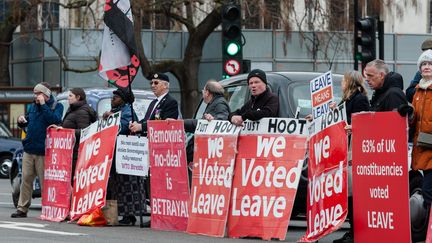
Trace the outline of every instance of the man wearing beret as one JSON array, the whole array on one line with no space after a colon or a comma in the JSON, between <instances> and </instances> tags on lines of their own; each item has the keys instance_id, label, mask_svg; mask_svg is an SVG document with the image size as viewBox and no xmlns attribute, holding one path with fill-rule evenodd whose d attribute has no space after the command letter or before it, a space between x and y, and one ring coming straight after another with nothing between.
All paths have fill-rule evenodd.
<instances>
[{"instance_id":1,"label":"man wearing beret","mask_svg":"<svg viewBox=\"0 0 432 243\"><path fill-rule=\"evenodd\" d=\"M129 125L130 130L134 133L140 133L143 135L147 135L147 120L164 120L169 118L178 119L179 117L179 110L177 101L169 94L169 77L162 73L155 73L152 77L150 84L152 91L156 97L150 104L146 112L144 119L138 122L134 122ZM150 198L150 179L147 179L145 183L146 183L146 198ZM150 227L150 221L142 223L144 227Z\"/></svg>"},{"instance_id":2,"label":"man wearing beret","mask_svg":"<svg viewBox=\"0 0 432 243\"><path fill-rule=\"evenodd\" d=\"M129 126L130 130L135 133L141 132L142 135L146 135L147 131L147 120L164 120L170 118L177 119L179 116L179 110L177 101L169 94L169 77L162 73L157 73L152 76L150 83L151 89L157 98L151 102L146 112L144 119L138 122L131 123Z\"/></svg>"},{"instance_id":3,"label":"man wearing beret","mask_svg":"<svg viewBox=\"0 0 432 243\"><path fill-rule=\"evenodd\" d=\"M22 141L24 152L22 160L22 183L20 189L20 194L18 202L17 211L10 216L13 218L22 218L27 217L28 208L31 202L33 190L33 182L36 175L38 176L41 187L41 191L43 191L44 168L45 148L45 140L47 127L53 124L60 124L62 120L63 109L63 105L57 102L52 94L48 83L43 82L36 85L33 90L34 96L34 102L30 107L27 113L18 117L18 126L22 128L26 127L26 138Z\"/></svg>"},{"instance_id":4,"label":"man wearing beret","mask_svg":"<svg viewBox=\"0 0 432 243\"><path fill-rule=\"evenodd\" d=\"M244 121L248 120L255 121L265 117L278 117L279 101L277 96L271 92L267 86L267 80L265 72L259 69L253 69L249 74L247 78L248 84L251 94L251 98L242 108L237 110L233 112L229 115L229 120L234 124L238 126L242 125Z\"/></svg>"}]
</instances>

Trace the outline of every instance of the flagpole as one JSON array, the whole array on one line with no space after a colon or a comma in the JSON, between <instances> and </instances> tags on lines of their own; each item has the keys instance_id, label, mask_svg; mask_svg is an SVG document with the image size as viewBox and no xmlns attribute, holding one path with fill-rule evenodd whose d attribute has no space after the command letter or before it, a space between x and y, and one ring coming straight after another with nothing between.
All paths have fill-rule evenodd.
<instances>
[{"instance_id":1,"label":"flagpole","mask_svg":"<svg viewBox=\"0 0 432 243\"><path fill-rule=\"evenodd\" d=\"M130 70L130 66L128 65L127 75L128 77L128 86L131 97L133 94L131 84ZM132 99L130 104L131 106L132 124L135 121L134 116L133 102L134 102Z\"/></svg>"}]
</instances>

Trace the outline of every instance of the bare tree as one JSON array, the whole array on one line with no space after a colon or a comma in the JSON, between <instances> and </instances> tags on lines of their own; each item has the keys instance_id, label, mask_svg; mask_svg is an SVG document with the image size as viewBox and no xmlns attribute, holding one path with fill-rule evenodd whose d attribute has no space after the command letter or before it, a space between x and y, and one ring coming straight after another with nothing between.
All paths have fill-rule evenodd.
<instances>
[{"instance_id":1,"label":"bare tree","mask_svg":"<svg viewBox=\"0 0 432 243\"><path fill-rule=\"evenodd\" d=\"M208 37L221 22L220 8L221 4L218 0L211 4L211 11L206 11L203 7L203 1L199 0L186 0L182 1L176 0L169 0L159 1L146 0L142 1L133 1L132 5L137 42L139 46L138 48L143 75L148 78L153 72L170 72L178 79L181 91L182 109L184 117L191 117L199 101L198 72L202 57L204 44ZM142 19L144 14L163 14L171 20L181 24L189 33L184 55L182 61L164 61L157 63L150 63L144 52L140 35ZM204 17L200 21L196 16L200 15Z\"/></svg>"},{"instance_id":2,"label":"bare tree","mask_svg":"<svg viewBox=\"0 0 432 243\"><path fill-rule=\"evenodd\" d=\"M97 23L91 6L95 3L96 0L70 0L65 3L61 1L43 0L5 0L5 2L8 7L8 11L3 14L3 21L0 25L0 86L9 86L10 84L9 62L10 50L11 45L15 40L12 39L15 31L20 27L18 38L26 38L31 35L35 39L45 43L54 50L59 57L64 71L83 72L88 72L97 70L98 64L98 57L95 57L95 63L94 67L82 69L72 68L69 64L67 56L63 53L60 48L54 45L50 39L44 38L43 29L39 27L38 8L44 4L57 5L64 9L76 9L85 8L93 18L94 22ZM46 23L52 29L53 28L52 24L55 20L51 12L47 10L47 16L43 16L40 21L42 25Z\"/></svg>"}]
</instances>

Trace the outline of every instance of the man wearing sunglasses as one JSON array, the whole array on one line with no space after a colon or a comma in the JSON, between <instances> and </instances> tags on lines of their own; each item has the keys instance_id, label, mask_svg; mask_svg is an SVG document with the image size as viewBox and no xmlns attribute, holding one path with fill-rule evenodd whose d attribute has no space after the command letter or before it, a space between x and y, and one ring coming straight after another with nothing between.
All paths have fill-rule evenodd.
<instances>
[{"instance_id":1,"label":"man wearing sunglasses","mask_svg":"<svg viewBox=\"0 0 432 243\"><path fill-rule=\"evenodd\" d=\"M139 133L139 132L143 135L147 135L147 120L164 120L170 118L177 119L179 116L179 112L178 103L169 93L169 77L162 73L157 73L153 75L150 83L152 92L154 93L157 98L151 102L147 111L145 115L144 119L138 122L134 122L129 125L129 129L134 133Z\"/></svg>"}]
</instances>

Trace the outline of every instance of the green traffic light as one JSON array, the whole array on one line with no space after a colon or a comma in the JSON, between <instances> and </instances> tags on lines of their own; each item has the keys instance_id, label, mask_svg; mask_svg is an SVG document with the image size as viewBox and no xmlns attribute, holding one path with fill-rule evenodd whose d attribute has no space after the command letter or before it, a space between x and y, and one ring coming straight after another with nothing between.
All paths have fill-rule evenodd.
<instances>
[{"instance_id":1,"label":"green traffic light","mask_svg":"<svg viewBox=\"0 0 432 243\"><path fill-rule=\"evenodd\" d=\"M232 42L227 45L227 53L232 56L237 54L240 50L240 46L236 43Z\"/></svg>"}]
</instances>

